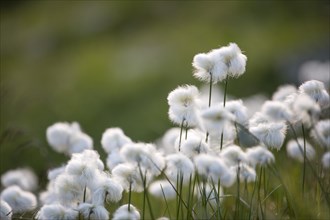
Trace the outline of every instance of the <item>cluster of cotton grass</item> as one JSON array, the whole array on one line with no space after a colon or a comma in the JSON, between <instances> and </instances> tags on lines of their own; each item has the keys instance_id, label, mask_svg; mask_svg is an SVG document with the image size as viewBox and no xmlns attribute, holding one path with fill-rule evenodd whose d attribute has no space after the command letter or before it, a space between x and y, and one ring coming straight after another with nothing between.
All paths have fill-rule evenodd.
<instances>
[{"instance_id":1,"label":"cluster of cotton grass","mask_svg":"<svg viewBox=\"0 0 330 220\"><path fill-rule=\"evenodd\" d=\"M292 85L280 86L270 100L265 101L257 111L252 111L239 99L228 98L227 91L229 79L241 76L245 71L247 58L234 42L228 45L205 53L198 54L193 58L194 76L208 85L208 91L206 95L193 85L179 86L168 94L169 118L177 127L171 128L155 143L134 142L119 128L109 128L102 134L101 145L108 156L105 165L99 155L93 148L93 140L81 130L78 123L56 123L47 129L46 135L49 145L56 151L70 157L65 165L49 170L47 189L38 194L38 203L35 195L38 183L35 176L30 170L24 169L9 171L0 177L4 189L1 194L1 219L11 219L14 214L33 211L33 218L42 220L69 219L85 220L108 219L229 219L265 219L270 211L265 201L279 188L283 188L288 209L293 212L290 216L295 216L289 193L275 164L275 156L285 144L288 156L303 163L302 189L304 192L306 167L318 181L323 194L321 199L329 205L329 198L327 189L320 173L315 168L313 161L320 161L322 169L330 169L330 142L329 95L322 82L314 80L306 81L298 88ZM273 173L280 183L279 187L267 189L268 172ZM224 82L224 91L221 95L213 85Z\"/></svg>"}]
</instances>

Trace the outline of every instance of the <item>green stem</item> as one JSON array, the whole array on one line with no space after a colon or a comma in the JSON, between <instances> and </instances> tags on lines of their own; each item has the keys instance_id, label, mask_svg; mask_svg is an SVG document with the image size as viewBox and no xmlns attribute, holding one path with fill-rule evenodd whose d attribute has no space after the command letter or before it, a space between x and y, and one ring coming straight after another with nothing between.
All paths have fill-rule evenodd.
<instances>
[{"instance_id":1,"label":"green stem","mask_svg":"<svg viewBox=\"0 0 330 220\"><path fill-rule=\"evenodd\" d=\"M326 201L328 206L330 206L330 199L328 194L329 194L325 189L322 183L320 178L315 170L312 165L309 159L306 156L305 160L306 159L307 164L310 168L310 169L317 180L320 187L324 196L325 196ZM298 138L294 128L292 124L289 121L288 123L292 131L296 142L298 146L301 153L303 154L303 149L299 142L298 143Z\"/></svg>"},{"instance_id":2,"label":"green stem","mask_svg":"<svg viewBox=\"0 0 330 220\"><path fill-rule=\"evenodd\" d=\"M237 193L236 202L235 215L235 219L239 219L239 215L240 201L240 166L238 162L237 173L236 177L237 179Z\"/></svg>"},{"instance_id":3,"label":"green stem","mask_svg":"<svg viewBox=\"0 0 330 220\"><path fill-rule=\"evenodd\" d=\"M262 174L263 173L262 170L263 170L261 166L260 168L260 172L258 173L260 173L259 177L258 186L258 207L260 207L262 219L264 219L264 217L261 201L260 190L261 186Z\"/></svg>"},{"instance_id":4,"label":"green stem","mask_svg":"<svg viewBox=\"0 0 330 220\"><path fill-rule=\"evenodd\" d=\"M304 198L305 179L306 165L306 144L305 131L303 123L302 122L302 126L303 140L304 153L303 155L304 159L303 160L303 175L302 179L303 177L302 186L302 193Z\"/></svg>"},{"instance_id":5,"label":"green stem","mask_svg":"<svg viewBox=\"0 0 330 220\"><path fill-rule=\"evenodd\" d=\"M129 192L128 205L128 212L130 212L131 198L131 191L132 183L130 180L129 187Z\"/></svg>"},{"instance_id":6,"label":"green stem","mask_svg":"<svg viewBox=\"0 0 330 220\"><path fill-rule=\"evenodd\" d=\"M83 198L83 203L85 203L86 199L86 186L84 187Z\"/></svg>"},{"instance_id":7,"label":"green stem","mask_svg":"<svg viewBox=\"0 0 330 220\"><path fill-rule=\"evenodd\" d=\"M184 124L185 119L183 119L180 126L180 131L179 144L179 148L178 149L180 153L181 142L182 140L182 135Z\"/></svg>"},{"instance_id":8,"label":"green stem","mask_svg":"<svg viewBox=\"0 0 330 220\"><path fill-rule=\"evenodd\" d=\"M167 209L169 216L170 219L172 219L171 216L170 211L166 197L163 189L162 185L160 185L164 199L166 206L166 208L165 213Z\"/></svg>"}]
</instances>

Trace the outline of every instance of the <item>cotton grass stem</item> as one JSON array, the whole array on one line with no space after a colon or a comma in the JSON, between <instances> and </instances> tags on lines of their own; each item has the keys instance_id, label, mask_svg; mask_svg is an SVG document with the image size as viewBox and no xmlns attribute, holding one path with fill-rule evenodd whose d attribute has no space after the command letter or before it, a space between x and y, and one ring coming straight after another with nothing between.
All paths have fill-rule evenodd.
<instances>
[{"instance_id":1,"label":"cotton grass stem","mask_svg":"<svg viewBox=\"0 0 330 220\"><path fill-rule=\"evenodd\" d=\"M305 131L303 123L302 124L302 131L303 135L304 153L303 158L304 156L303 161L303 175L302 179L303 177L302 184L302 194L304 198L305 181L306 165L306 142Z\"/></svg>"},{"instance_id":2,"label":"cotton grass stem","mask_svg":"<svg viewBox=\"0 0 330 220\"><path fill-rule=\"evenodd\" d=\"M313 174L317 180L318 182L322 192L325 197L327 204L330 208L330 203L329 194L325 189L322 183L321 179L313 167L309 159L306 157L305 159ZM290 122L288 122L290 127L292 131L296 142L298 146L301 153L303 154L303 148L300 144L298 140L298 137L295 130L293 126Z\"/></svg>"},{"instance_id":3,"label":"cotton grass stem","mask_svg":"<svg viewBox=\"0 0 330 220\"><path fill-rule=\"evenodd\" d=\"M180 126L180 130L179 143L179 147L178 148L179 152L180 152L182 137L183 130L184 126L184 123L185 119L183 119Z\"/></svg>"}]
</instances>

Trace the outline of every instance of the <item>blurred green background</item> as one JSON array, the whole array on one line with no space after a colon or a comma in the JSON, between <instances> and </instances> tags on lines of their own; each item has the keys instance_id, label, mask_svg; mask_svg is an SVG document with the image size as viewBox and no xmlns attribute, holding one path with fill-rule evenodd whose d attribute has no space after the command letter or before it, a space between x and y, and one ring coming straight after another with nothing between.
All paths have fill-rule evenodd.
<instances>
[{"instance_id":1,"label":"blurred green background","mask_svg":"<svg viewBox=\"0 0 330 220\"><path fill-rule=\"evenodd\" d=\"M298 63L308 59L322 58L329 59L329 1L152 1L1 1L1 78L0 89L1 119L0 126L1 173L9 169L28 165L44 176L46 170L65 162L66 158L52 151L46 143L45 132L47 127L58 121L79 122L83 130L93 138L95 147L101 153L100 141L103 131L109 127L121 127L127 135L136 141L152 141L161 136L171 125L167 116L167 94L179 85L186 84L202 85L192 75L192 58L196 53L205 52L235 41L248 57L247 72L240 78L229 82L229 93L240 98L259 93L269 95L282 83L294 83Z\"/></svg>"}]
</instances>

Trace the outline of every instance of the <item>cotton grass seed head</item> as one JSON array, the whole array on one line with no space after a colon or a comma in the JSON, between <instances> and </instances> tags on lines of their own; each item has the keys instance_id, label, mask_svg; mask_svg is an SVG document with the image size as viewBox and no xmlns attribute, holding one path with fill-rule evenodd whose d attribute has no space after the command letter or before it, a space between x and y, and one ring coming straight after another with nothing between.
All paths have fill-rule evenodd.
<instances>
[{"instance_id":1,"label":"cotton grass seed head","mask_svg":"<svg viewBox=\"0 0 330 220\"><path fill-rule=\"evenodd\" d=\"M207 180L211 180L216 183L220 180L221 184L222 185L226 187L230 186L235 182L235 178L234 174L220 158L211 155L205 154L200 154L194 158L194 162L197 172L203 179Z\"/></svg>"},{"instance_id":2,"label":"cotton grass seed head","mask_svg":"<svg viewBox=\"0 0 330 220\"><path fill-rule=\"evenodd\" d=\"M122 155L125 161L132 163L138 166L140 166L148 171L153 175L158 176L164 168L165 166L165 161L162 155L158 152L157 152L156 148L153 144L139 143L134 143L132 144L126 144L122 149L120 152Z\"/></svg>"},{"instance_id":3,"label":"cotton grass seed head","mask_svg":"<svg viewBox=\"0 0 330 220\"><path fill-rule=\"evenodd\" d=\"M140 214L136 208L136 207L131 204L130 205L130 211L128 211L128 204L126 204L121 206L114 212L112 220L139 220L140 218Z\"/></svg>"},{"instance_id":4,"label":"cotton grass seed head","mask_svg":"<svg viewBox=\"0 0 330 220\"><path fill-rule=\"evenodd\" d=\"M93 145L92 139L86 134L81 131L78 123L74 123L70 124L66 122L58 122L47 128L46 134L47 140L49 144L55 151L69 155L81 152L86 149L92 149Z\"/></svg>"},{"instance_id":5,"label":"cotton grass seed head","mask_svg":"<svg viewBox=\"0 0 330 220\"><path fill-rule=\"evenodd\" d=\"M190 127L194 127L199 124L197 115L198 107L198 98L199 94L198 90L195 86L188 85L184 86L180 86L171 92L169 94L167 98L169 106L169 110L168 112L170 120L175 124L180 125L184 122L184 125Z\"/></svg>"},{"instance_id":6,"label":"cotton grass seed head","mask_svg":"<svg viewBox=\"0 0 330 220\"><path fill-rule=\"evenodd\" d=\"M214 78L213 83L216 83L218 80L219 82L219 77L216 77L213 75L217 73L216 69L216 65L215 61L211 55L206 53L199 53L194 56L192 64L195 70L193 75L198 79L205 82L210 82L211 75L212 73L212 78ZM220 79L222 78L224 77L220 77Z\"/></svg>"},{"instance_id":7,"label":"cotton grass seed head","mask_svg":"<svg viewBox=\"0 0 330 220\"><path fill-rule=\"evenodd\" d=\"M128 192L131 184L131 189L132 191L141 192L143 191L143 183L138 167L129 163L124 163L116 166L112 171L113 178L116 179L121 186ZM151 175L150 177L150 173L146 173L146 180L147 185L148 185L152 177Z\"/></svg>"},{"instance_id":8,"label":"cotton grass seed head","mask_svg":"<svg viewBox=\"0 0 330 220\"><path fill-rule=\"evenodd\" d=\"M163 200L165 195L166 200L170 200L175 198L176 197L176 193L172 185L175 185L175 183L171 185L171 183L166 180L157 180L150 184L150 185L148 188L149 193L155 197Z\"/></svg>"},{"instance_id":9,"label":"cotton grass seed head","mask_svg":"<svg viewBox=\"0 0 330 220\"><path fill-rule=\"evenodd\" d=\"M326 152L323 156L322 159L322 163L323 167L329 169L330 167L330 152Z\"/></svg>"},{"instance_id":10,"label":"cotton grass seed head","mask_svg":"<svg viewBox=\"0 0 330 220\"><path fill-rule=\"evenodd\" d=\"M12 218L12 210L8 203L3 200L0 200L0 219L5 220L11 220Z\"/></svg>"},{"instance_id":11,"label":"cotton grass seed head","mask_svg":"<svg viewBox=\"0 0 330 220\"><path fill-rule=\"evenodd\" d=\"M1 175L1 183L4 187L8 187L13 185L17 185L18 186L22 189L28 191L33 191L37 189L38 185L38 178L34 172L31 169L27 168L18 168L20 169L10 170Z\"/></svg>"},{"instance_id":12,"label":"cotton grass seed head","mask_svg":"<svg viewBox=\"0 0 330 220\"><path fill-rule=\"evenodd\" d=\"M319 105L309 96L303 93L296 96L294 101L292 105L293 113L294 111L296 121L301 121L306 127L310 127L318 118L321 110Z\"/></svg>"},{"instance_id":13,"label":"cotton grass seed head","mask_svg":"<svg viewBox=\"0 0 330 220\"><path fill-rule=\"evenodd\" d=\"M256 179L256 174L255 170L251 167L244 163L239 163L241 164L231 167L232 172L234 172L236 173L235 177L239 171L239 177L241 181L245 181L249 183L250 182L254 182Z\"/></svg>"},{"instance_id":14,"label":"cotton grass seed head","mask_svg":"<svg viewBox=\"0 0 330 220\"><path fill-rule=\"evenodd\" d=\"M292 121L293 117L293 113L291 111L283 102L277 101L266 101L263 105L261 109L261 113L268 117L271 120L276 122L277 121Z\"/></svg>"},{"instance_id":15,"label":"cotton grass seed head","mask_svg":"<svg viewBox=\"0 0 330 220\"><path fill-rule=\"evenodd\" d=\"M256 147L249 148L247 149L246 154L249 162L247 163L251 164L252 167L256 167L256 165L267 166L265 165L270 164L274 162L275 161L275 157L274 156L266 147L260 146L254 146Z\"/></svg>"},{"instance_id":16,"label":"cotton grass seed head","mask_svg":"<svg viewBox=\"0 0 330 220\"><path fill-rule=\"evenodd\" d=\"M41 220L66 220L77 219L78 215L78 211L73 209L67 208L59 204L52 204L50 205L45 205L41 207L36 216L36 219Z\"/></svg>"},{"instance_id":17,"label":"cotton grass seed head","mask_svg":"<svg viewBox=\"0 0 330 220\"><path fill-rule=\"evenodd\" d=\"M176 153L178 154L173 154L166 156L166 166L165 173L171 181L176 182L178 177L180 181L180 179L183 178L183 183L188 183L188 182L194 171L194 167L193 163L188 157L181 153Z\"/></svg>"},{"instance_id":18,"label":"cotton grass seed head","mask_svg":"<svg viewBox=\"0 0 330 220\"><path fill-rule=\"evenodd\" d=\"M299 88L299 92L303 94L307 94L310 97L317 103L319 104L321 108L325 108L329 107L330 103L330 100L328 92L326 91L323 83L317 80L311 80L302 84Z\"/></svg>"},{"instance_id":19,"label":"cotton grass seed head","mask_svg":"<svg viewBox=\"0 0 330 220\"><path fill-rule=\"evenodd\" d=\"M231 145L222 149L222 150L220 153L220 157L225 161L228 166L232 166L236 165L241 162L247 162L247 157L245 153L239 146L235 145Z\"/></svg>"},{"instance_id":20,"label":"cotton grass seed head","mask_svg":"<svg viewBox=\"0 0 330 220\"><path fill-rule=\"evenodd\" d=\"M287 144L286 148L288 156L301 162L305 161L304 160L304 142L303 138L298 138L296 142L296 140L290 140ZM306 146L305 144L306 152L306 157L310 160L314 159L316 153L313 147L306 141L305 140ZM298 144L297 142L298 140Z\"/></svg>"},{"instance_id":21,"label":"cotton grass seed head","mask_svg":"<svg viewBox=\"0 0 330 220\"><path fill-rule=\"evenodd\" d=\"M67 174L61 174L56 178L54 186L54 189L61 203L66 204L76 203L81 201L83 197L83 193L85 185L81 185L81 184L78 178Z\"/></svg>"},{"instance_id":22,"label":"cotton grass seed head","mask_svg":"<svg viewBox=\"0 0 330 220\"><path fill-rule=\"evenodd\" d=\"M207 144L205 142L203 137L195 136L190 135L187 139L182 142L181 151L183 154L190 158L192 158L197 155L203 153L207 153L209 152L209 148Z\"/></svg>"},{"instance_id":23,"label":"cotton grass seed head","mask_svg":"<svg viewBox=\"0 0 330 220\"><path fill-rule=\"evenodd\" d=\"M226 103L226 107L225 107L229 112L235 116L235 121L243 125L247 125L248 123L248 119L247 108L243 105L243 101L241 100L231 100Z\"/></svg>"},{"instance_id":24,"label":"cotton grass seed head","mask_svg":"<svg viewBox=\"0 0 330 220\"><path fill-rule=\"evenodd\" d=\"M221 105L219 104L217 105L211 106L210 108L206 109L201 112L202 123L205 130L212 134L218 134L222 132L224 128L227 123L231 123L231 121L235 120L235 116L232 114L225 108Z\"/></svg>"},{"instance_id":25,"label":"cotton grass seed head","mask_svg":"<svg viewBox=\"0 0 330 220\"><path fill-rule=\"evenodd\" d=\"M8 203L8 204L12 209L13 213L21 213L33 210L37 207L37 200L35 195L30 192L22 190L21 188L15 185L6 188L2 191L0 195L0 199Z\"/></svg>"},{"instance_id":26,"label":"cotton grass seed head","mask_svg":"<svg viewBox=\"0 0 330 220\"><path fill-rule=\"evenodd\" d=\"M311 135L320 145L328 150L330 150L330 119L324 119L326 120L322 120L318 121L311 132Z\"/></svg>"},{"instance_id":27,"label":"cotton grass seed head","mask_svg":"<svg viewBox=\"0 0 330 220\"><path fill-rule=\"evenodd\" d=\"M108 155L106 160L107 168L108 166L109 170L111 170L116 166L119 164L124 163L124 160L122 156L119 152L113 152L109 154Z\"/></svg>"},{"instance_id":28,"label":"cotton grass seed head","mask_svg":"<svg viewBox=\"0 0 330 220\"><path fill-rule=\"evenodd\" d=\"M101 142L103 148L107 154L113 153L114 152L118 152L121 148L124 145L128 143L132 143L132 141L130 138L126 136L121 128L109 128L103 133L102 137Z\"/></svg>"},{"instance_id":29,"label":"cotton grass seed head","mask_svg":"<svg viewBox=\"0 0 330 220\"><path fill-rule=\"evenodd\" d=\"M282 146L284 142L286 132L287 128L284 122L274 122L270 123L260 123L259 125L252 127L250 127L249 131L253 134L269 148L271 149L275 149L279 150Z\"/></svg>"},{"instance_id":30,"label":"cotton grass seed head","mask_svg":"<svg viewBox=\"0 0 330 220\"><path fill-rule=\"evenodd\" d=\"M93 204L102 205L104 205L104 201L109 202L118 202L122 197L123 187L114 179L106 175L102 175L97 182L96 185L93 190L92 199Z\"/></svg>"},{"instance_id":31,"label":"cotton grass seed head","mask_svg":"<svg viewBox=\"0 0 330 220\"><path fill-rule=\"evenodd\" d=\"M100 219L104 220L108 220L109 218L109 213L105 207L104 206L87 203L80 203L78 207L79 212L83 217L84 219L95 220L100 220Z\"/></svg>"},{"instance_id":32,"label":"cotton grass seed head","mask_svg":"<svg viewBox=\"0 0 330 220\"><path fill-rule=\"evenodd\" d=\"M283 85L279 87L278 87L276 91L276 92L273 93L272 98L273 101L278 101L282 102L286 100L288 96L289 96L297 92L297 88L293 85Z\"/></svg>"}]
</instances>

